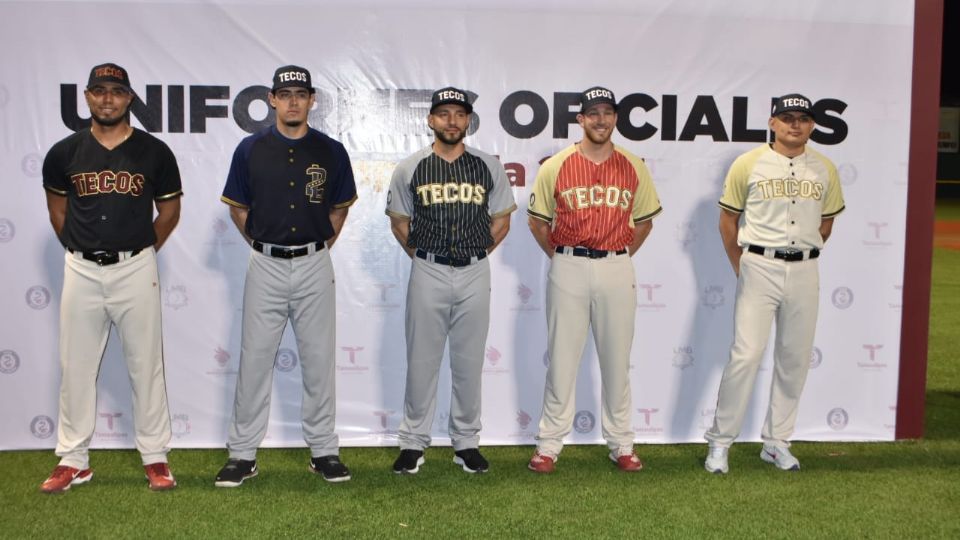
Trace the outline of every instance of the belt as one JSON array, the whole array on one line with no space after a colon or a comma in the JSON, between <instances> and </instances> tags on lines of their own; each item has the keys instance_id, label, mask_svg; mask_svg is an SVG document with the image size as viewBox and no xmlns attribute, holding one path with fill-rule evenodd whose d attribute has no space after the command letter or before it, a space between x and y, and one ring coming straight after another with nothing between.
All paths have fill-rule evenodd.
<instances>
[{"instance_id":1,"label":"belt","mask_svg":"<svg viewBox=\"0 0 960 540\"><path fill-rule=\"evenodd\" d=\"M107 266L116 264L124 260L130 259L140 253L142 249L130 251L109 251L105 250L87 251L78 251L68 248L68 251L73 254L79 254L83 259L97 263L100 266Z\"/></svg>"},{"instance_id":2,"label":"belt","mask_svg":"<svg viewBox=\"0 0 960 540\"><path fill-rule=\"evenodd\" d=\"M751 253L762 255L769 258L780 259L789 262L794 262L818 258L820 254L820 250L815 248L808 250L777 250L773 248L765 248L761 246L753 245L748 245L747 250Z\"/></svg>"},{"instance_id":3,"label":"belt","mask_svg":"<svg viewBox=\"0 0 960 540\"><path fill-rule=\"evenodd\" d=\"M627 249L615 250L600 250L584 247L556 246L556 253L566 254L578 257L585 257L593 259L604 258L616 255L622 255L627 253Z\"/></svg>"},{"instance_id":4,"label":"belt","mask_svg":"<svg viewBox=\"0 0 960 540\"><path fill-rule=\"evenodd\" d=\"M302 246L283 246L263 243L254 239L252 246L254 250L268 256L277 258L290 259L308 255L322 250L326 247L324 242L316 242Z\"/></svg>"},{"instance_id":5,"label":"belt","mask_svg":"<svg viewBox=\"0 0 960 540\"><path fill-rule=\"evenodd\" d=\"M471 257L460 258L440 256L425 251L421 249L416 249L416 256L421 259L438 264L454 267L465 267L476 263L486 258L487 253L483 252L477 256Z\"/></svg>"}]
</instances>

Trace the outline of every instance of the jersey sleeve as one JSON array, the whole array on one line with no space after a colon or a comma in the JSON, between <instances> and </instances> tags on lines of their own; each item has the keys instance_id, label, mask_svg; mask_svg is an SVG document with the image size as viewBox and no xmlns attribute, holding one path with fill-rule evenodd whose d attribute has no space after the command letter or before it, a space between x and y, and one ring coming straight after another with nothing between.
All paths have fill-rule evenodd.
<instances>
[{"instance_id":1,"label":"jersey sleeve","mask_svg":"<svg viewBox=\"0 0 960 540\"><path fill-rule=\"evenodd\" d=\"M251 200L248 163L251 141L249 138L243 140L235 149L224 189L221 196L221 201L238 208L249 208Z\"/></svg>"},{"instance_id":2,"label":"jersey sleeve","mask_svg":"<svg viewBox=\"0 0 960 540\"><path fill-rule=\"evenodd\" d=\"M421 152L417 153L401 161L396 167L393 172L387 197L386 214L391 217L402 218L409 218L413 215L414 209L413 195L410 188L414 171L420 160Z\"/></svg>"},{"instance_id":3,"label":"jersey sleeve","mask_svg":"<svg viewBox=\"0 0 960 540\"><path fill-rule=\"evenodd\" d=\"M65 172L64 165L67 161L66 150L66 146L62 141L53 146L46 155L42 167L43 187L48 191L61 196L67 196L71 188L71 186Z\"/></svg>"},{"instance_id":4,"label":"jersey sleeve","mask_svg":"<svg viewBox=\"0 0 960 540\"><path fill-rule=\"evenodd\" d=\"M493 185L493 192L488 195L488 210L491 216L497 217L512 213L517 207L511 186L504 167L500 160L490 155L477 152L490 172Z\"/></svg>"},{"instance_id":5,"label":"jersey sleeve","mask_svg":"<svg viewBox=\"0 0 960 540\"><path fill-rule=\"evenodd\" d=\"M167 145L163 141L158 141L160 155L156 181L154 201L162 201L172 199L182 195L182 181L176 159L173 153Z\"/></svg>"},{"instance_id":6,"label":"jersey sleeve","mask_svg":"<svg viewBox=\"0 0 960 540\"><path fill-rule=\"evenodd\" d=\"M831 218L841 213L845 208L845 203L843 197L839 175L833 163L827 161L828 176L828 180L826 193L822 208L822 218L825 219Z\"/></svg>"},{"instance_id":7,"label":"jersey sleeve","mask_svg":"<svg viewBox=\"0 0 960 540\"><path fill-rule=\"evenodd\" d=\"M643 160L636 156L625 152L624 155L627 157L633 168L638 181L636 191L634 197L631 216L633 223L638 223L649 220L656 216L662 212L662 207L655 189L654 183L647 167Z\"/></svg>"},{"instance_id":8,"label":"jersey sleeve","mask_svg":"<svg viewBox=\"0 0 960 540\"><path fill-rule=\"evenodd\" d=\"M333 208L346 208L352 205L357 199L357 194L355 180L349 155L343 145L339 143L335 143L336 148L335 153L338 164L338 168L336 180L331 195L330 203Z\"/></svg>"},{"instance_id":9,"label":"jersey sleeve","mask_svg":"<svg viewBox=\"0 0 960 540\"><path fill-rule=\"evenodd\" d=\"M741 213L745 210L748 181L750 172L750 167L747 160L742 156L736 159L729 169L724 182L723 193L718 203L721 208L737 213Z\"/></svg>"},{"instance_id":10,"label":"jersey sleeve","mask_svg":"<svg viewBox=\"0 0 960 540\"><path fill-rule=\"evenodd\" d=\"M569 153L564 151L553 156L543 163L538 171L529 198L527 212L529 217L550 223L554 218L556 207L556 201L555 194L557 179L561 167Z\"/></svg>"}]
</instances>

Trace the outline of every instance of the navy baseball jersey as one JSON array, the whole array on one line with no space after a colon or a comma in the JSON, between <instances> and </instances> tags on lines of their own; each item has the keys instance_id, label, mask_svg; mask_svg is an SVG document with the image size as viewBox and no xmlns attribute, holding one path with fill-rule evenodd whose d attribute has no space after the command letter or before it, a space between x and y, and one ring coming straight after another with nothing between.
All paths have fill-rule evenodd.
<instances>
[{"instance_id":1,"label":"navy baseball jersey","mask_svg":"<svg viewBox=\"0 0 960 540\"><path fill-rule=\"evenodd\" d=\"M182 195L181 178L175 157L166 144L148 133L135 128L129 138L110 151L95 139L88 128L79 131L56 143L46 155L42 169L43 185L46 190L68 198L66 218L60 237L64 246L76 251L131 251L149 247L156 242L153 220L153 202L171 199Z\"/></svg>"},{"instance_id":2,"label":"navy baseball jersey","mask_svg":"<svg viewBox=\"0 0 960 540\"><path fill-rule=\"evenodd\" d=\"M244 139L235 151L221 200L233 206L249 209L246 224L246 233L252 239L271 244L286 245L301 245L318 241L325 241L335 234L329 218L330 209L349 207L357 198L355 182L348 154L341 143L312 128L301 139L288 139L281 134L274 125Z\"/></svg>"},{"instance_id":3,"label":"navy baseball jersey","mask_svg":"<svg viewBox=\"0 0 960 540\"><path fill-rule=\"evenodd\" d=\"M451 163L435 154L429 145L400 162L393 173L386 210L389 216L411 218L408 245L437 255L451 257L472 257L484 253L493 242L490 230L491 218L512 212L517 207L503 165L494 157L467 146L463 154Z\"/></svg>"}]
</instances>

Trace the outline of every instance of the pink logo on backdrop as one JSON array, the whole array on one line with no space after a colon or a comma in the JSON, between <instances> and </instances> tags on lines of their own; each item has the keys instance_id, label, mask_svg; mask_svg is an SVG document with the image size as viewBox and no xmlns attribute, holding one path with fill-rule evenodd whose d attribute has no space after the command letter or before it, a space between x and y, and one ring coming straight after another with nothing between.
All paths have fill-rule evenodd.
<instances>
[{"instance_id":1,"label":"pink logo on backdrop","mask_svg":"<svg viewBox=\"0 0 960 540\"><path fill-rule=\"evenodd\" d=\"M529 426L533 418L525 411L521 409L517 411L516 421L521 430L526 430Z\"/></svg>"},{"instance_id":2,"label":"pink logo on backdrop","mask_svg":"<svg viewBox=\"0 0 960 540\"><path fill-rule=\"evenodd\" d=\"M101 426L106 425L106 431L96 430L95 435L98 439L124 439L128 437L128 434L120 430L120 424L119 420L124 414L120 412L99 412L97 415L101 421L97 423Z\"/></svg>"},{"instance_id":3,"label":"pink logo on backdrop","mask_svg":"<svg viewBox=\"0 0 960 540\"><path fill-rule=\"evenodd\" d=\"M377 291L376 298L365 306L379 312L392 311L399 308L400 304L393 297L392 290L398 286L392 282L374 282L369 285Z\"/></svg>"},{"instance_id":4,"label":"pink logo on backdrop","mask_svg":"<svg viewBox=\"0 0 960 540\"><path fill-rule=\"evenodd\" d=\"M644 311L658 311L663 309L667 306L664 303L656 301L657 293L663 286L658 283L637 283L636 287L638 290L638 296L637 309Z\"/></svg>"},{"instance_id":5,"label":"pink logo on backdrop","mask_svg":"<svg viewBox=\"0 0 960 540\"><path fill-rule=\"evenodd\" d=\"M870 370L878 370L887 367L887 364L881 360L881 355L880 351L884 348L884 344L863 344L862 347L866 352L866 358L858 361L858 367Z\"/></svg>"},{"instance_id":6,"label":"pink logo on backdrop","mask_svg":"<svg viewBox=\"0 0 960 540\"><path fill-rule=\"evenodd\" d=\"M534 295L534 291L525 284L521 283L516 287L516 296L519 302L511 309L514 311L537 311L541 308L536 303L532 303L531 301Z\"/></svg>"},{"instance_id":7,"label":"pink logo on backdrop","mask_svg":"<svg viewBox=\"0 0 960 540\"><path fill-rule=\"evenodd\" d=\"M171 427L173 435L178 438L182 438L191 434L191 425L189 417L187 414L174 414L171 419Z\"/></svg>"},{"instance_id":8,"label":"pink logo on backdrop","mask_svg":"<svg viewBox=\"0 0 960 540\"><path fill-rule=\"evenodd\" d=\"M30 428L31 432L35 438L42 439L50 438L53 434L55 425L53 421L49 416L43 415L38 415L33 418L30 424Z\"/></svg>"},{"instance_id":9,"label":"pink logo on backdrop","mask_svg":"<svg viewBox=\"0 0 960 540\"><path fill-rule=\"evenodd\" d=\"M357 373L369 371L369 366L364 365L360 360L360 352L364 351L365 347L361 346L341 346L340 348L342 351L347 353L347 364L339 363L337 365L337 370L341 372L348 372Z\"/></svg>"},{"instance_id":10,"label":"pink logo on backdrop","mask_svg":"<svg viewBox=\"0 0 960 540\"><path fill-rule=\"evenodd\" d=\"M896 413L897 409L896 405L888 405L888 410L892 413L890 417L891 421L883 425L889 431L895 431L896 425Z\"/></svg>"},{"instance_id":11,"label":"pink logo on backdrop","mask_svg":"<svg viewBox=\"0 0 960 540\"><path fill-rule=\"evenodd\" d=\"M503 359L502 353L495 347L491 346L487 346L485 352L485 365L482 372L489 373L504 373L508 372L507 366L503 365L500 365Z\"/></svg>"},{"instance_id":12,"label":"pink logo on backdrop","mask_svg":"<svg viewBox=\"0 0 960 540\"><path fill-rule=\"evenodd\" d=\"M40 177L42 173L42 168L43 158L41 155L34 153L27 153L21 161L21 169L25 175L35 178Z\"/></svg>"},{"instance_id":13,"label":"pink logo on backdrop","mask_svg":"<svg viewBox=\"0 0 960 540\"><path fill-rule=\"evenodd\" d=\"M217 347L213 354L214 359L219 367L223 368L230 362L231 356L229 352L221 347Z\"/></svg>"},{"instance_id":14,"label":"pink logo on backdrop","mask_svg":"<svg viewBox=\"0 0 960 540\"><path fill-rule=\"evenodd\" d=\"M885 247L893 244L889 237L889 223L884 221L872 221L866 223L866 231L863 240L863 245L870 247Z\"/></svg>"},{"instance_id":15,"label":"pink logo on backdrop","mask_svg":"<svg viewBox=\"0 0 960 540\"><path fill-rule=\"evenodd\" d=\"M898 284L899 285L893 285L894 293L893 301L889 302L888 305L891 309L899 310L902 309L903 286Z\"/></svg>"},{"instance_id":16,"label":"pink logo on backdrop","mask_svg":"<svg viewBox=\"0 0 960 540\"><path fill-rule=\"evenodd\" d=\"M642 421L641 425L635 427L635 431L641 435L646 435L659 434L663 432L663 428L660 426L658 421L659 417L659 408L638 408L637 411L641 416Z\"/></svg>"},{"instance_id":17,"label":"pink logo on backdrop","mask_svg":"<svg viewBox=\"0 0 960 540\"><path fill-rule=\"evenodd\" d=\"M380 430L371 432L371 434L380 436L381 440L388 439L392 440L396 438L397 430L389 427L390 423L389 419L396 415L396 411L390 410L376 410L371 413L379 418Z\"/></svg>"}]
</instances>

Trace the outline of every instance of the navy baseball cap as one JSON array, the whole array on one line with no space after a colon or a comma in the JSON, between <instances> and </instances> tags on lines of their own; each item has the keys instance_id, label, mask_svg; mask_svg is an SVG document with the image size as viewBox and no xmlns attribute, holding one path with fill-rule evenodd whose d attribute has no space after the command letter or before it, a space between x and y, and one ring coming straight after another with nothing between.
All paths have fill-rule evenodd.
<instances>
[{"instance_id":1,"label":"navy baseball cap","mask_svg":"<svg viewBox=\"0 0 960 540\"><path fill-rule=\"evenodd\" d=\"M132 93L132 90L127 72L125 69L114 63L106 63L95 66L91 70L88 80L87 89L99 84L106 83L113 83L124 87Z\"/></svg>"},{"instance_id":2,"label":"navy baseball cap","mask_svg":"<svg viewBox=\"0 0 960 540\"><path fill-rule=\"evenodd\" d=\"M771 116L773 117L786 112L801 112L815 118L811 100L803 95L794 93L785 95L775 99L772 109Z\"/></svg>"},{"instance_id":3,"label":"navy baseball cap","mask_svg":"<svg viewBox=\"0 0 960 540\"><path fill-rule=\"evenodd\" d=\"M584 91L581 95L581 114L593 107L602 104L610 104L616 112L617 104L613 92L606 88L598 86L594 86Z\"/></svg>"},{"instance_id":4,"label":"navy baseball cap","mask_svg":"<svg viewBox=\"0 0 960 540\"><path fill-rule=\"evenodd\" d=\"M279 68L275 71L271 92L275 92L279 89L293 87L308 89L311 94L316 93L312 85L310 72L304 68L293 65L288 65Z\"/></svg>"},{"instance_id":5,"label":"navy baseball cap","mask_svg":"<svg viewBox=\"0 0 960 540\"><path fill-rule=\"evenodd\" d=\"M439 106L449 104L459 105L463 107L467 113L472 113L473 109L466 92L460 89L453 87L446 87L435 91L432 96L431 101L431 113Z\"/></svg>"}]
</instances>

